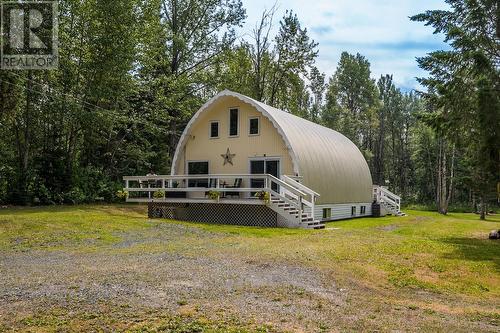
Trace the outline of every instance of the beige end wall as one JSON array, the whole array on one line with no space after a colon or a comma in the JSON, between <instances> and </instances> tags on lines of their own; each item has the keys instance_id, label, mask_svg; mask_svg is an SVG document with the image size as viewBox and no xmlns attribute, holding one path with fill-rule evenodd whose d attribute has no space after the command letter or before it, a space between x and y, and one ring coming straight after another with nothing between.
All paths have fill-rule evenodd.
<instances>
[{"instance_id":1,"label":"beige end wall","mask_svg":"<svg viewBox=\"0 0 500 333\"><path fill-rule=\"evenodd\" d=\"M225 97L218 100L200 115L189 134L190 135L184 148L180 153L176 167L176 174L186 174L185 166L187 161L209 161L209 174L249 174L249 159L253 157L261 157L265 154L269 157L281 157L281 174L294 175L291 158L282 138L269 120L251 106L234 97ZM239 137L229 137L229 108L239 108ZM260 116L260 134L256 136L249 136L249 117ZM209 139L209 122L219 120L219 139ZM227 148L236 155L233 159L233 165L227 164L224 167L221 155L226 153Z\"/></svg>"}]
</instances>

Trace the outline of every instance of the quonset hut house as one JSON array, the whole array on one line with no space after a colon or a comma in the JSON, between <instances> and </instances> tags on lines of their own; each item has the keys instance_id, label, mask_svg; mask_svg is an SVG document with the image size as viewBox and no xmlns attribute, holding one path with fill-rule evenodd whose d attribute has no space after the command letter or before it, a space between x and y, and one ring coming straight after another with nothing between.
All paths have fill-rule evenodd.
<instances>
[{"instance_id":1,"label":"quonset hut house","mask_svg":"<svg viewBox=\"0 0 500 333\"><path fill-rule=\"evenodd\" d=\"M179 141L171 167L171 175L124 176L129 202L148 202L150 217L162 217L182 220L214 223L284 227L323 228L326 221L391 213L400 214L400 198L383 187L373 185L369 167L358 147L343 135L335 131L267 105L235 92L224 90L211 99L198 110L187 125Z\"/></svg>"}]
</instances>

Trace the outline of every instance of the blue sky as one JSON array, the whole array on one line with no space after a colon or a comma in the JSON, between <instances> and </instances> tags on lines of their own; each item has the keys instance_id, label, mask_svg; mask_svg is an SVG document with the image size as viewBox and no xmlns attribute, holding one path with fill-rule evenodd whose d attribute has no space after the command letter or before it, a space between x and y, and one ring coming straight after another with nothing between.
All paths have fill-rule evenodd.
<instances>
[{"instance_id":1,"label":"blue sky","mask_svg":"<svg viewBox=\"0 0 500 333\"><path fill-rule=\"evenodd\" d=\"M384 74L393 74L396 84L405 91L420 87L414 78L418 76L426 76L425 72L418 68L415 58L434 50L446 48L446 44L442 42L443 36L433 35L433 29L417 22L411 22L408 17L430 9L443 9L447 8L443 0L289 0L277 0L278 9L274 21L274 30L277 30L279 20L287 9L292 9L298 16L303 27L307 28L310 36L319 43L319 55L317 61L317 65L321 71L326 73L327 77L331 76L334 72L342 51L353 53L358 52L367 57L371 64L372 77L377 78ZM274 0L269 1L261 0L242 0L248 16L245 26L240 33L247 38L258 21L264 8L271 8Z\"/></svg>"}]
</instances>

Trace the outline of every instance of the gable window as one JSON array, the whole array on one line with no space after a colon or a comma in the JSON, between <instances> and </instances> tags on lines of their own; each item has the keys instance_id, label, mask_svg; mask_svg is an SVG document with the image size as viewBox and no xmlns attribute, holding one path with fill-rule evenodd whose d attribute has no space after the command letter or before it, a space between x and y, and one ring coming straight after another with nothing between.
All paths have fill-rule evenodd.
<instances>
[{"instance_id":1,"label":"gable window","mask_svg":"<svg viewBox=\"0 0 500 333\"><path fill-rule=\"evenodd\" d=\"M260 131L260 118L258 117L253 117L249 119L249 135L259 135Z\"/></svg>"},{"instance_id":2,"label":"gable window","mask_svg":"<svg viewBox=\"0 0 500 333\"><path fill-rule=\"evenodd\" d=\"M355 216L356 214L356 206L352 206L351 211L351 216Z\"/></svg>"},{"instance_id":3,"label":"gable window","mask_svg":"<svg viewBox=\"0 0 500 333\"><path fill-rule=\"evenodd\" d=\"M219 122L217 121L214 121L210 122L210 138L219 138Z\"/></svg>"},{"instance_id":4,"label":"gable window","mask_svg":"<svg viewBox=\"0 0 500 333\"><path fill-rule=\"evenodd\" d=\"M237 109L230 109L229 130L229 136L238 136L239 126L239 110Z\"/></svg>"},{"instance_id":5,"label":"gable window","mask_svg":"<svg viewBox=\"0 0 500 333\"><path fill-rule=\"evenodd\" d=\"M327 219L331 218L331 208L323 208L323 219Z\"/></svg>"}]
</instances>

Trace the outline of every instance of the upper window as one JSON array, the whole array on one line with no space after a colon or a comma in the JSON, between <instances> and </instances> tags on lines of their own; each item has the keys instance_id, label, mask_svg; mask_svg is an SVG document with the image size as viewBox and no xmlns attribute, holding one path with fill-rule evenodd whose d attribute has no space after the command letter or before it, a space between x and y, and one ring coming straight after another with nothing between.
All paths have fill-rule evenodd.
<instances>
[{"instance_id":1,"label":"upper window","mask_svg":"<svg viewBox=\"0 0 500 333\"><path fill-rule=\"evenodd\" d=\"M239 124L239 110L237 109L230 109L229 129L229 136L238 136Z\"/></svg>"},{"instance_id":2,"label":"upper window","mask_svg":"<svg viewBox=\"0 0 500 333\"><path fill-rule=\"evenodd\" d=\"M210 123L210 138L218 138L219 136L219 122L217 121L213 121L211 122Z\"/></svg>"},{"instance_id":3,"label":"upper window","mask_svg":"<svg viewBox=\"0 0 500 333\"><path fill-rule=\"evenodd\" d=\"M249 135L258 135L260 132L260 119L259 117L249 118Z\"/></svg>"}]
</instances>

